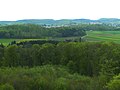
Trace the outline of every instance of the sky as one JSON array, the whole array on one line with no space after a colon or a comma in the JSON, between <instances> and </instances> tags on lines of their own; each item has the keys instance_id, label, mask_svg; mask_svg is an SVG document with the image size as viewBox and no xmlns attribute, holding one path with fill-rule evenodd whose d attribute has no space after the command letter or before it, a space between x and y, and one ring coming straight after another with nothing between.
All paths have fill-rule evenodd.
<instances>
[{"instance_id":1,"label":"sky","mask_svg":"<svg viewBox=\"0 0 120 90\"><path fill-rule=\"evenodd\" d=\"M0 0L0 21L12 21L24 19L56 19L54 20L63 19L79 19L83 18L87 19L91 19L95 20L101 18L120 18L120 0Z\"/></svg>"}]
</instances>

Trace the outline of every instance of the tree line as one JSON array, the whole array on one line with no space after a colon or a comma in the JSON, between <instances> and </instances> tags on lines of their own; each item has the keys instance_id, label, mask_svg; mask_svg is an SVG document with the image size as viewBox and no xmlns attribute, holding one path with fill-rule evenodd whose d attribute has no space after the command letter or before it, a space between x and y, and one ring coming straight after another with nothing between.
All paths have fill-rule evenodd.
<instances>
[{"instance_id":1,"label":"tree line","mask_svg":"<svg viewBox=\"0 0 120 90\"><path fill-rule=\"evenodd\" d=\"M65 37L78 36L82 36L86 35L85 31L78 27L69 26L65 27L55 27L47 28L39 25L29 24L19 24L17 25L13 25L1 26L0 29L0 38L41 38L56 37Z\"/></svg>"},{"instance_id":2,"label":"tree line","mask_svg":"<svg viewBox=\"0 0 120 90\"><path fill-rule=\"evenodd\" d=\"M81 24L76 27L78 27L82 29L82 30L89 31L91 30L96 31L119 31L120 29L120 27L118 26L114 26L110 24L106 24L102 23L103 24Z\"/></svg>"},{"instance_id":3,"label":"tree line","mask_svg":"<svg viewBox=\"0 0 120 90\"><path fill-rule=\"evenodd\" d=\"M120 29L118 26L114 26L105 24L87 24L73 25L69 26L55 27L50 27L46 28L48 27L32 24L18 24L16 25L12 25L0 26L0 38L47 38L62 37L66 37L81 36L81 37L87 34L86 33L85 31L91 31L89 30L97 31L95 30L100 31L119 31Z\"/></svg>"}]
</instances>

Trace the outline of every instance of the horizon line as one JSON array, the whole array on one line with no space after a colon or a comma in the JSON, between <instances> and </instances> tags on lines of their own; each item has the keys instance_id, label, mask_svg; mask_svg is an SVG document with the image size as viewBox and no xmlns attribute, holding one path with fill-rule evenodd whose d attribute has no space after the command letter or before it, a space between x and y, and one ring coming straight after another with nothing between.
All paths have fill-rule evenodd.
<instances>
[{"instance_id":1,"label":"horizon line","mask_svg":"<svg viewBox=\"0 0 120 90\"><path fill-rule=\"evenodd\" d=\"M44 19L37 18L39 19L34 18L31 18L27 19L22 19L10 20L0 20L0 21L4 21L8 22L6 21L10 22L14 21L12 22L23 20L56 20L54 21L61 20L76 20L83 19L90 20L94 20L107 19L120 19L120 18L100 18L96 19L84 18L73 18L75 19L69 18L58 19L48 18L42 18Z\"/></svg>"}]
</instances>

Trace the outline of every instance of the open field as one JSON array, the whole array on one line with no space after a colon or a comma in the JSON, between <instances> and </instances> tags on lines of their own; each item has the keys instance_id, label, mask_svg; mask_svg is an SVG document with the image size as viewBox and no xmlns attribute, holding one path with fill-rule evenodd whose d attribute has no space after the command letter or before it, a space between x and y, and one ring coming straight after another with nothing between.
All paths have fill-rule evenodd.
<instances>
[{"instance_id":1,"label":"open field","mask_svg":"<svg viewBox=\"0 0 120 90\"><path fill-rule=\"evenodd\" d=\"M11 43L12 41L16 41L18 44L19 42L23 42L23 41L31 41L31 40L43 40L43 39L0 39L0 43L2 43L3 45L7 46L8 44ZM45 39L44 40L45 40Z\"/></svg>"},{"instance_id":2,"label":"open field","mask_svg":"<svg viewBox=\"0 0 120 90\"><path fill-rule=\"evenodd\" d=\"M87 35L85 37L84 35L84 40L89 41L108 41L113 42L120 43L120 31L87 31Z\"/></svg>"},{"instance_id":3,"label":"open field","mask_svg":"<svg viewBox=\"0 0 120 90\"><path fill-rule=\"evenodd\" d=\"M93 42L104 41L113 42L120 43L120 31L87 31L86 33L88 34L82 38L86 41ZM61 38L54 38L40 39L0 39L0 43L1 43L6 46L11 42L13 41L20 42L24 41L37 40L50 40L48 39L53 40L64 41L66 39L74 39L72 40L77 39L81 37L63 37Z\"/></svg>"},{"instance_id":4,"label":"open field","mask_svg":"<svg viewBox=\"0 0 120 90\"><path fill-rule=\"evenodd\" d=\"M29 41L33 40L31 41L36 40L55 40L59 41L70 40L68 39L73 40L81 38L77 36L75 37L65 37L57 38L53 38L39 39L0 39L0 43L1 43L6 46L13 41L16 41L17 43L25 41Z\"/></svg>"}]
</instances>

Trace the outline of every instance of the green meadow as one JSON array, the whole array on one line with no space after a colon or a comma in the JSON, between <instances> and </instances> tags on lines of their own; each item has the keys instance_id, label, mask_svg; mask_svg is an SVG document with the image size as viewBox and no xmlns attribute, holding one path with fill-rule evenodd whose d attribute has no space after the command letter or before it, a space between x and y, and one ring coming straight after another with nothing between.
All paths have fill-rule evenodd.
<instances>
[{"instance_id":1,"label":"green meadow","mask_svg":"<svg viewBox=\"0 0 120 90\"><path fill-rule=\"evenodd\" d=\"M38 40L44 40L42 39L0 39L0 43L1 43L6 46L13 41L16 41L17 43L25 41Z\"/></svg>"},{"instance_id":2,"label":"green meadow","mask_svg":"<svg viewBox=\"0 0 120 90\"><path fill-rule=\"evenodd\" d=\"M113 42L120 43L120 31L87 31L87 33L86 31L87 35L83 37L84 40L89 42L93 42L104 41ZM0 43L1 43L6 46L13 41L16 41L17 43L25 41L38 40L44 40L42 39L0 39ZM80 37L65 37L67 38L63 37L65 38L51 38L51 40L58 40L62 41L66 39L76 39ZM46 40L48 39L43 39Z\"/></svg>"},{"instance_id":3,"label":"green meadow","mask_svg":"<svg viewBox=\"0 0 120 90\"><path fill-rule=\"evenodd\" d=\"M99 41L104 41L113 42L120 43L120 31L87 31L87 35L85 37L84 35L84 40L87 41L93 42L96 41L94 42Z\"/></svg>"},{"instance_id":4,"label":"green meadow","mask_svg":"<svg viewBox=\"0 0 120 90\"><path fill-rule=\"evenodd\" d=\"M54 38L49 38L41 39L43 38L39 39L0 39L0 43L1 43L6 46L13 41L16 41L17 43L27 41L40 40L55 40L59 41L70 40L68 39L73 40L81 38L77 36L75 37L68 37Z\"/></svg>"}]
</instances>

